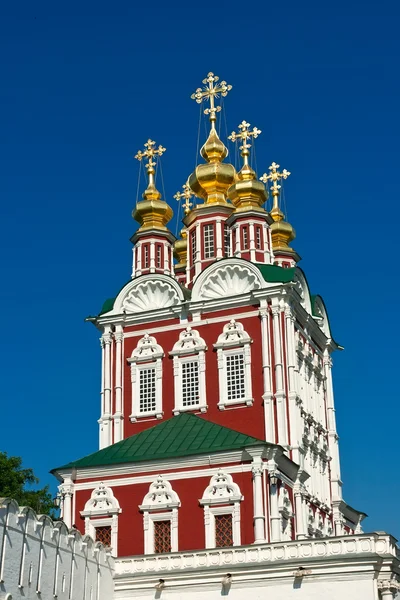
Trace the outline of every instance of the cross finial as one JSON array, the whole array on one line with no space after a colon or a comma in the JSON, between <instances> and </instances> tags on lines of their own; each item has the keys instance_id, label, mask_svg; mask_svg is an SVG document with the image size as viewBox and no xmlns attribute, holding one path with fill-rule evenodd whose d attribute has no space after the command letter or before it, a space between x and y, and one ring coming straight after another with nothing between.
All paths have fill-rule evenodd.
<instances>
[{"instance_id":1,"label":"cross finial","mask_svg":"<svg viewBox=\"0 0 400 600\"><path fill-rule=\"evenodd\" d=\"M246 141L252 138L257 138L261 134L261 130L260 130L255 127L250 131L250 124L244 120L238 125L239 132L232 132L228 139L232 141L235 141L239 139L243 141L243 145L238 148L242 151L241 154L244 159L244 165L248 165L249 149L252 146Z\"/></svg>"},{"instance_id":2,"label":"cross finial","mask_svg":"<svg viewBox=\"0 0 400 600\"><path fill-rule=\"evenodd\" d=\"M174 200L175 198L178 202L179 200L184 199L183 205L185 214L186 216L190 211L190 210L193 205L194 204L190 202L191 197L194 196L194 195L188 183L186 183L182 186L184 191L182 192L177 192L174 196Z\"/></svg>"},{"instance_id":3,"label":"cross finial","mask_svg":"<svg viewBox=\"0 0 400 600\"><path fill-rule=\"evenodd\" d=\"M270 174L265 173L259 178L265 185L269 181L271 181L272 185L271 193L273 197L273 206L272 211L279 211L278 202L281 186L277 183L282 179L287 179L291 173L285 169L282 170L282 172L279 172L280 165L274 162L269 166Z\"/></svg>"},{"instance_id":4,"label":"cross finial","mask_svg":"<svg viewBox=\"0 0 400 600\"><path fill-rule=\"evenodd\" d=\"M145 166L149 177L149 187L154 185L154 176L155 172L154 167L156 164L155 157L161 157L166 150L167 149L160 145L155 149L156 142L150 139L144 144L144 151L139 150L135 156L136 159L140 161L147 158L149 160Z\"/></svg>"},{"instance_id":5,"label":"cross finial","mask_svg":"<svg viewBox=\"0 0 400 600\"><path fill-rule=\"evenodd\" d=\"M219 96L226 97L228 93L232 88L232 86L227 84L226 81L219 82L219 77L214 75L212 72L209 72L206 78L202 81L204 88L200 87L190 96L199 104L208 100L210 101L210 107L204 110L204 114L209 114L210 115L209 119L211 123L211 128L215 130L216 113L221 111L221 106L215 106L215 99L219 97Z\"/></svg>"}]
</instances>

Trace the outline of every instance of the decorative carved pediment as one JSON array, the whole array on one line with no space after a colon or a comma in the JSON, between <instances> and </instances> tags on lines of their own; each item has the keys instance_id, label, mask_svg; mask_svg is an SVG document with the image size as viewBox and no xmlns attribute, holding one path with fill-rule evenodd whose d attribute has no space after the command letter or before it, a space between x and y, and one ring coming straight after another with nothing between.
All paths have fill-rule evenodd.
<instances>
[{"instance_id":1,"label":"decorative carved pediment","mask_svg":"<svg viewBox=\"0 0 400 600\"><path fill-rule=\"evenodd\" d=\"M121 512L118 501L114 496L113 490L102 482L92 491L91 498L86 503L84 509L81 513L82 516L103 515L116 514Z\"/></svg>"},{"instance_id":2,"label":"decorative carved pediment","mask_svg":"<svg viewBox=\"0 0 400 600\"><path fill-rule=\"evenodd\" d=\"M261 275L259 275L251 268L245 264L235 263L227 264L225 262L220 264L209 272L205 271L204 275L194 288L192 298L194 300L208 300L234 296L248 293L254 290L261 288Z\"/></svg>"},{"instance_id":3,"label":"decorative carved pediment","mask_svg":"<svg viewBox=\"0 0 400 600\"><path fill-rule=\"evenodd\" d=\"M220 469L210 480L210 485L206 488L200 501L200 504L216 504L236 502L243 500L243 498L239 486L233 482L232 476Z\"/></svg>"},{"instance_id":4,"label":"decorative carved pediment","mask_svg":"<svg viewBox=\"0 0 400 600\"><path fill-rule=\"evenodd\" d=\"M138 283L132 288L122 303L123 310L127 313L135 313L166 308L181 303L176 289L169 282L158 280L147 280Z\"/></svg>"},{"instance_id":5,"label":"decorative carved pediment","mask_svg":"<svg viewBox=\"0 0 400 600\"><path fill-rule=\"evenodd\" d=\"M154 482L151 483L149 491L145 496L142 504L139 508L144 511L158 510L162 509L175 508L180 506L180 500L176 492L172 488L171 483L159 475Z\"/></svg>"},{"instance_id":6,"label":"decorative carved pediment","mask_svg":"<svg viewBox=\"0 0 400 600\"><path fill-rule=\"evenodd\" d=\"M207 349L206 344L203 338L201 338L199 333L197 330L193 330L191 327L187 327L184 331L181 332L179 336L179 340L175 343L171 352L170 353L171 356L176 355L197 353L203 350L203 351Z\"/></svg>"},{"instance_id":7,"label":"decorative carved pediment","mask_svg":"<svg viewBox=\"0 0 400 600\"><path fill-rule=\"evenodd\" d=\"M145 334L138 342L137 347L134 349L130 358L128 358L128 362L135 363L143 361L155 360L158 358L162 358L164 354L161 346L157 344L156 339L148 334Z\"/></svg>"}]
</instances>

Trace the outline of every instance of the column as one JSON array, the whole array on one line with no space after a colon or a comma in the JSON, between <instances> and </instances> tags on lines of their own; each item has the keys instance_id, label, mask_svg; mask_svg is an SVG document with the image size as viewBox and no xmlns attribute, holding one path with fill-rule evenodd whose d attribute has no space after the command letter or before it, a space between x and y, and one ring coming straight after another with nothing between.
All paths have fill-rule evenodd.
<instances>
[{"instance_id":1,"label":"column","mask_svg":"<svg viewBox=\"0 0 400 600\"><path fill-rule=\"evenodd\" d=\"M115 335L116 360L115 371L115 402L114 425L114 443L115 443L123 439L123 421L122 398L122 367L123 355L122 351L123 341L123 329L121 325L117 325Z\"/></svg>"},{"instance_id":2,"label":"column","mask_svg":"<svg viewBox=\"0 0 400 600\"><path fill-rule=\"evenodd\" d=\"M254 223L252 220L249 224L249 240L250 256L250 260L254 262L255 262L256 258L255 247L255 230Z\"/></svg>"},{"instance_id":3,"label":"column","mask_svg":"<svg viewBox=\"0 0 400 600\"><path fill-rule=\"evenodd\" d=\"M195 262L194 260L195 268L195 278L201 271L201 263L200 261L202 244L201 235L201 227L199 221L196 225L196 243Z\"/></svg>"},{"instance_id":4,"label":"column","mask_svg":"<svg viewBox=\"0 0 400 600\"><path fill-rule=\"evenodd\" d=\"M155 243L156 242L152 241L150 243L150 272L154 272L155 270Z\"/></svg>"},{"instance_id":5,"label":"column","mask_svg":"<svg viewBox=\"0 0 400 600\"><path fill-rule=\"evenodd\" d=\"M215 227L216 227L216 258L223 258L224 254L223 249L223 242L222 227L223 227L221 219L217 219Z\"/></svg>"},{"instance_id":6,"label":"column","mask_svg":"<svg viewBox=\"0 0 400 600\"><path fill-rule=\"evenodd\" d=\"M174 272L174 269L173 264L174 266L173 257L173 245L170 245L169 248L166 244L164 247L164 251L166 254L170 253L170 258L168 268L168 273L172 274L173 276Z\"/></svg>"},{"instance_id":7,"label":"column","mask_svg":"<svg viewBox=\"0 0 400 600\"><path fill-rule=\"evenodd\" d=\"M253 519L254 527L254 543L258 543L265 542L265 520L263 499L262 484L263 464L261 455L253 457L252 469L253 481L253 507L254 515Z\"/></svg>"},{"instance_id":8,"label":"column","mask_svg":"<svg viewBox=\"0 0 400 600\"><path fill-rule=\"evenodd\" d=\"M241 246L240 231L239 225L236 224L234 230L235 228L235 249L234 251L235 255L239 255L240 253Z\"/></svg>"},{"instance_id":9,"label":"column","mask_svg":"<svg viewBox=\"0 0 400 600\"><path fill-rule=\"evenodd\" d=\"M111 436L112 438L111 423L111 348L112 338L109 325L107 326L102 337L104 345L104 412L102 420L103 432L103 439L104 447L109 445L112 443Z\"/></svg>"},{"instance_id":10,"label":"column","mask_svg":"<svg viewBox=\"0 0 400 600\"><path fill-rule=\"evenodd\" d=\"M99 449L102 449L105 445L103 424L104 408L104 383L105 349L104 351L105 346L103 336L100 338L101 352L102 356L101 379L100 404L101 404L100 414L100 418L98 419L99 429Z\"/></svg>"},{"instance_id":11,"label":"column","mask_svg":"<svg viewBox=\"0 0 400 600\"><path fill-rule=\"evenodd\" d=\"M69 529L71 528L73 523L72 516L72 505L73 487L73 483L70 478L66 478L63 483L63 484L59 486L60 491L63 497L63 520Z\"/></svg>"},{"instance_id":12,"label":"column","mask_svg":"<svg viewBox=\"0 0 400 600\"><path fill-rule=\"evenodd\" d=\"M380 600L393 600L396 596L396 595L400 588L399 584L396 580L392 579L388 580L378 580L377 584Z\"/></svg>"},{"instance_id":13,"label":"column","mask_svg":"<svg viewBox=\"0 0 400 600\"><path fill-rule=\"evenodd\" d=\"M286 449L288 444L287 435L286 408L286 396L284 388L283 367L282 349L281 310L279 302L276 298L272 300L276 304L272 306L273 324L274 353L275 357L275 383L276 389L275 394L277 409L277 420L278 442L281 445Z\"/></svg>"},{"instance_id":14,"label":"column","mask_svg":"<svg viewBox=\"0 0 400 600\"><path fill-rule=\"evenodd\" d=\"M270 343L269 332L269 314L267 309L260 310L261 322L262 346L262 357L263 379L264 389L263 398L264 406L265 440L271 443L275 443L275 419L273 403L273 397L271 385Z\"/></svg>"},{"instance_id":15,"label":"column","mask_svg":"<svg viewBox=\"0 0 400 600\"><path fill-rule=\"evenodd\" d=\"M270 538L272 542L280 541L281 537L281 519L279 511L278 496L278 478L276 472L276 463L273 461L269 461L268 465L269 477L270 508L270 515L271 531Z\"/></svg>"},{"instance_id":16,"label":"column","mask_svg":"<svg viewBox=\"0 0 400 600\"><path fill-rule=\"evenodd\" d=\"M136 251L135 246L133 246L132 251L132 278L135 277L136 265L135 263L136 259Z\"/></svg>"},{"instance_id":17,"label":"column","mask_svg":"<svg viewBox=\"0 0 400 600\"><path fill-rule=\"evenodd\" d=\"M323 359L325 380L326 392L327 424L329 449L331 457L330 467L331 477L332 499L334 500L340 501L342 497L340 467L338 443L338 436L336 430L336 424L334 404L332 377L332 361L328 349L325 349Z\"/></svg>"},{"instance_id":18,"label":"column","mask_svg":"<svg viewBox=\"0 0 400 600\"><path fill-rule=\"evenodd\" d=\"M305 512L304 508L303 495L300 483L296 483L294 487L295 511L296 535L296 539L304 539L308 536L306 534L305 523Z\"/></svg>"},{"instance_id":19,"label":"column","mask_svg":"<svg viewBox=\"0 0 400 600\"><path fill-rule=\"evenodd\" d=\"M299 447L301 436L301 414L298 402L299 396L296 386L296 360L295 339L294 318L293 309L290 305L286 305L285 310L286 351L287 355L288 387L289 410L290 428L291 434L289 442L293 452L292 459L299 464Z\"/></svg>"}]
</instances>

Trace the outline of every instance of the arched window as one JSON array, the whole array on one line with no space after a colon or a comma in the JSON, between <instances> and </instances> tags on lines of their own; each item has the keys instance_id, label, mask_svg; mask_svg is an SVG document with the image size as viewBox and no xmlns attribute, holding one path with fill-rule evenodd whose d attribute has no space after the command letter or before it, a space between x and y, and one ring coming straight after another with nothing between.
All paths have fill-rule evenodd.
<instances>
[{"instance_id":1,"label":"arched window","mask_svg":"<svg viewBox=\"0 0 400 600\"><path fill-rule=\"evenodd\" d=\"M155 416L162 419L162 359L164 355L162 348L156 342L155 338L146 334L143 338L139 340L138 344L128 361L131 366L132 400L132 412L130 416L131 421L135 421L141 417Z\"/></svg>"},{"instance_id":2,"label":"arched window","mask_svg":"<svg viewBox=\"0 0 400 600\"><path fill-rule=\"evenodd\" d=\"M250 345L252 341L249 335L245 332L242 324L232 320L224 327L223 332L219 337L217 343L213 346L217 350L220 396L218 405L220 409L224 409L226 405L238 404L243 403L250 406L253 404L251 378L251 356Z\"/></svg>"},{"instance_id":3,"label":"arched window","mask_svg":"<svg viewBox=\"0 0 400 600\"><path fill-rule=\"evenodd\" d=\"M84 509L80 514L85 518L85 533L89 535L94 539L103 543L104 545L112 548L112 554L117 557L118 525L118 515L121 511L119 504L110 487L106 487L102 481L98 487L93 490L91 497L86 503Z\"/></svg>"},{"instance_id":4,"label":"arched window","mask_svg":"<svg viewBox=\"0 0 400 600\"><path fill-rule=\"evenodd\" d=\"M175 403L174 414L178 414L183 411L194 410L199 410L204 413L207 408L206 398L205 377L205 352L207 349L205 342L196 330L192 330L191 327L188 327L180 333L179 339L175 344L170 354L173 358L174 370L175 394Z\"/></svg>"},{"instance_id":5,"label":"arched window","mask_svg":"<svg viewBox=\"0 0 400 600\"><path fill-rule=\"evenodd\" d=\"M144 518L144 554L162 553L178 551L178 509L180 505L180 501L178 495L173 490L171 484L160 475L156 479L150 486L149 491L145 496L142 504L138 508L143 512Z\"/></svg>"},{"instance_id":6,"label":"arched window","mask_svg":"<svg viewBox=\"0 0 400 600\"><path fill-rule=\"evenodd\" d=\"M201 500L199 500L200 505L204 507L204 513L206 548L234 546L240 545L241 541L240 520L240 502L244 499L237 484L233 482L232 476L220 469L211 479L209 485L204 492Z\"/></svg>"}]
</instances>

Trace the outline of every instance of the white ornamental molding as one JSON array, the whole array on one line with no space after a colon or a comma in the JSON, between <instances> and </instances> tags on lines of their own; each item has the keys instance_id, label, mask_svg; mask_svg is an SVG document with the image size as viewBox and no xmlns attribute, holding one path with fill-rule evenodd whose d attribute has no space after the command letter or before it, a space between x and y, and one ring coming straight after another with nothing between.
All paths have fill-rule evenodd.
<instances>
[{"instance_id":1,"label":"white ornamental molding","mask_svg":"<svg viewBox=\"0 0 400 600\"><path fill-rule=\"evenodd\" d=\"M166 275L158 274L142 276L133 280L126 285L116 298L113 309L108 315L125 313L128 314L140 313L144 311L148 311L164 309L184 302L184 298L182 290L177 281Z\"/></svg>"},{"instance_id":2,"label":"white ornamental molding","mask_svg":"<svg viewBox=\"0 0 400 600\"><path fill-rule=\"evenodd\" d=\"M83 516L108 515L119 514L121 511L119 504L115 497L112 489L102 482L92 491L91 498L86 503L83 511L79 512Z\"/></svg>"},{"instance_id":3,"label":"white ornamental molding","mask_svg":"<svg viewBox=\"0 0 400 600\"><path fill-rule=\"evenodd\" d=\"M309 288L305 277L302 271L298 268L296 268L294 279L294 288L297 292L300 297L300 302L304 309L311 315L312 311Z\"/></svg>"},{"instance_id":4,"label":"white ornamental molding","mask_svg":"<svg viewBox=\"0 0 400 600\"><path fill-rule=\"evenodd\" d=\"M243 324L232 319L231 321L224 326L222 334L219 336L216 344L214 344L214 348L218 349L221 348L223 349L237 346L241 346L246 344L250 344L252 340L248 334L244 329Z\"/></svg>"},{"instance_id":5,"label":"white ornamental molding","mask_svg":"<svg viewBox=\"0 0 400 600\"><path fill-rule=\"evenodd\" d=\"M150 486L149 491L144 497L142 505L139 506L139 510L147 512L165 509L179 508L180 504L180 500L177 494L172 488L171 483L159 475Z\"/></svg>"},{"instance_id":6,"label":"white ornamental molding","mask_svg":"<svg viewBox=\"0 0 400 600\"><path fill-rule=\"evenodd\" d=\"M133 351L130 358L127 359L129 363L134 363L147 362L149 361L163 358L164 354L162 347L158 343L157 345L156 339L148 334L145 334L138 342L137 347Z\"/></svg>"},{"instance_id":7,"label":"white ornamental molding","mask_svg":"<svg viewBox=\"0 0 400 600\"><path fill-rule=\"evenodd\" d=\"M225 472L220 468L217 473L211 478L209 486L204 491L202 498L199 502L202 505L209 505L233 503L242 501L243 497L238 484L234 483L231 475Z\"/></svg>"},{"instance_id":8,"label":"white ornamental molding","mask_svg":"<svg viewBox=\"0 0 400 600\"><path fill-rule=\"evenodd\" d=\"M278 507L279 511L283 517L288 519L294 516L293 509L288 490L287 490L283 484L279 493Z\"/></svg>"},{"instance_id":9,"label":"white ornamental molding","mask_svg":"<svg viewBox=\"0 0 400 600\"><path fill-rule=\"evenodd\" d=\"M242 263L234 259L228 260L222 263L218 263L199 276L194 285L192 295L192 301L219 299L239 295L246 294L265 286L265 282L257 268L244 262Z\"/></svg>"},{"instance_id":10,"label":"white ornamental molding","mask_svg":"<svg viewBox=\"0 0 400 600\"><path fill-rule=\"evenodd\" d=\"M172 350L169 354L172 356L199 353L199 352L207 350L206 344L203 338L201 338L199 333L197 330L193 330L191 327L187 327L184 331L181 332L179 336L179 340L175 343Z\"/></svg>"}]
</instances>

